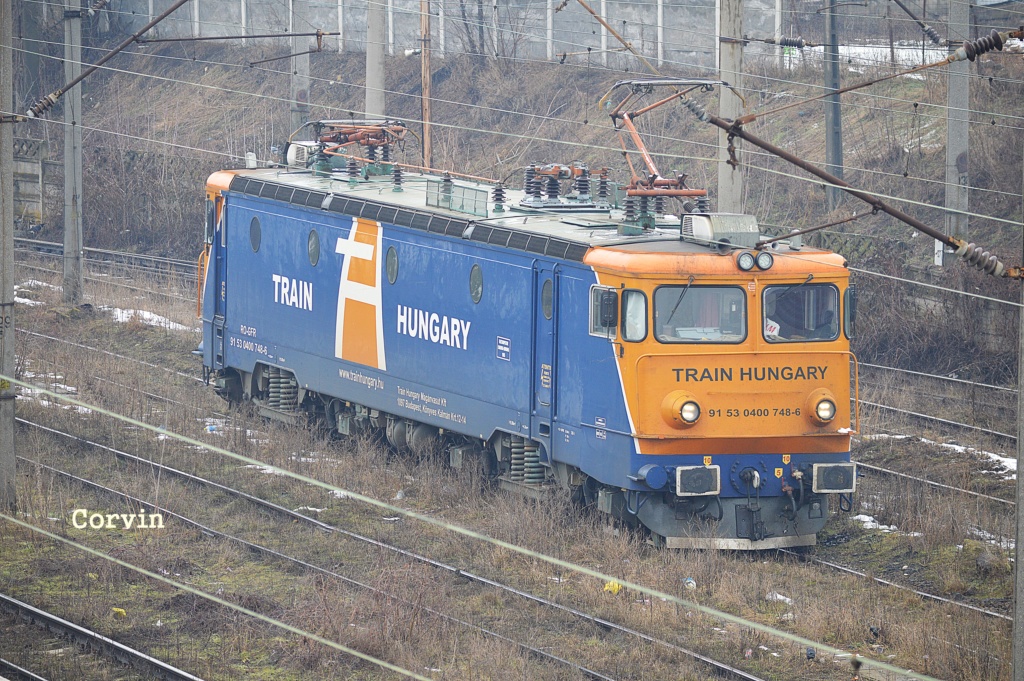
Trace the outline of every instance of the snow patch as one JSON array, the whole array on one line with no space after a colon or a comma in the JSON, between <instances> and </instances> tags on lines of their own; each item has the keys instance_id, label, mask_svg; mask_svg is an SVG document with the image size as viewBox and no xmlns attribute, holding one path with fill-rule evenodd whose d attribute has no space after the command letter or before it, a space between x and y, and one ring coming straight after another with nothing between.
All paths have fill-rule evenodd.
<instances>
[{"instance_id":1,"label":"snow patch","mask_svg":"<svg viewBox=\"0 0 1024 681\"><path fill-rule=\"evenodd\" d=\"M100 309L111 312L115 321L126 323L134 320L149 325L176 331L186 331L195 330L190 327L177 323L154 313L143 310L126 310L118 308L112 308L105 306L100 306Z\"/></svg>"}]
</instances>

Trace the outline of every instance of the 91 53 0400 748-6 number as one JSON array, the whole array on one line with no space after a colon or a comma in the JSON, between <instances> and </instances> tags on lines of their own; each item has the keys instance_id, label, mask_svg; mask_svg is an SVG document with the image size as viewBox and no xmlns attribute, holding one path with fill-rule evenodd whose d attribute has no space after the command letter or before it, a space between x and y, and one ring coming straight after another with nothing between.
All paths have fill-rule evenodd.
<instances>
[{"instance_id":1,"label":"91 53 0400 748-6 number","mask_svg":"<svg viewBox=\"0 0 1024 681\"><path fill-rule=\"evenodd\" d=\"M713 418L718 417L732 418L741 417L766 417L773 416L777 417L800 416L801 412L800 408L755 408L739 409L729 408L727 409L708 409L708 416Z\"/></svg>"}]
</instances>

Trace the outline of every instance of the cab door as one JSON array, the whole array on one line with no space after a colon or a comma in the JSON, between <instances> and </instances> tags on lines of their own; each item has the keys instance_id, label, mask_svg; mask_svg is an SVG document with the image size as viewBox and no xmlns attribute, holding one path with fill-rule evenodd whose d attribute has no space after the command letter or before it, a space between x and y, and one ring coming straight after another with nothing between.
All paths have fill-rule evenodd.
<instances>
[{"instance_id":1,"label":"cab door","mask_svg":"<svg viewBox=\"0 0 1024 681\"><path fill-rule=\"evenodd\" d=\"M557 313L557 268L549 263L536 262L534 266L534 291L533 378L533 399L531 419L531 437L548 442L551 434L551 421L555 412L554 395L557 337L557 326L555 322Z\"/></svg>"}]
</instances>

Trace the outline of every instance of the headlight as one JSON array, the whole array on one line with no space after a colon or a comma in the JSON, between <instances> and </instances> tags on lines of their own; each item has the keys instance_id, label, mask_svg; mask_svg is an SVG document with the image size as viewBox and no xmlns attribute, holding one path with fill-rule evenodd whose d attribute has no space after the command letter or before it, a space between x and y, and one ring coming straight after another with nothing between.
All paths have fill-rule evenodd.
<instances>
[{"instance_id":1,"label":"headlight","mask_svg":"<svg viewBox=\"0 0 1024 681\"><path fill-rule=\"evenodd\" d=\"M661 405L661 415L665 422L673 428L686 429L691 427L698 422L701 414L701 408L694 395L688 392L678 390L670 393L663 398Z\"/></svg>"},{"instance_id":2,"label":"headlight","mask_svg":"<svg viewBox=\"0 0 1024 681\"><path fill-rule=\"evenodd\" d=\"M817 403L815 410L816 415L819 420L823 422L829 422L836 416L836 407L835 403L828 399L823 399Z\"/></svg>"},{"instance_id":3,"label":"headlight","mask_svg":"<svg viewBox=\"0 0 1024 681\"><path fill-rule=\"evenodd\" d=\"M756 257L756 264L759 269L764 270L768 270L773 264L774 260L772 255L765 251L761 251Z\"/></svg>"},{"instance_id":4,"label":"headlight","mask_svg":"<svg viewBox=\"0 0 1024 681\"><path fill-rule=\"evenodd\" d=\"M743 271L749 271L755 266L755 256L749 251L743 251L737 258L737 266Z\"/></svg>"},{"instance_id":5,"label":"headlight","mask_svg":"<svg viewBox=\"0 0 1024 681\"><path fill-rule=\"evenodd\" d=\"M680 409L680 416L684 422L691 424L696 422L700 416L700 407L695 401L686 401Z\"/></svg>"}]
</instances>

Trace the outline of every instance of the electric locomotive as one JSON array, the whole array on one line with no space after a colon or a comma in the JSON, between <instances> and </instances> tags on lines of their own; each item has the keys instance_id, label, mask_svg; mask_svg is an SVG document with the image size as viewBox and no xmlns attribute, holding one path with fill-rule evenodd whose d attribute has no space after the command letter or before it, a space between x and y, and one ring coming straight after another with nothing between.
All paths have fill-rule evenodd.
<instances>
[{"instance_id":1,"label":"electric locomotive","mask_svg":"<svg viewBox=\"0 0 1024 681\"><path fill-rule=\"evenodd\" d=\"M453 176L412 173L390 159L406 128L395 121L319 121L307 141L292 141L281 166L217 172L207 181L207 243L200 260L204 371L220 395L235 403L250 403L268 418L293 422L313 417L342 436L377 430L398 450L442 451L453 467L477 470L505 488L529 495L570 494L625 523L644 527L655 544L670 547L762 549L813 544L829 515L832 496L848 511L856 479L849 448L858 417L850 403L857 376L849 341L855 319L855 294L842 256L802 244L800 238L767 239L752 216L710 213L705 191L687 188L684 176L636 178L622 187L580 162L528 166L522 191Z\"/></svg>"}]
</instances>

